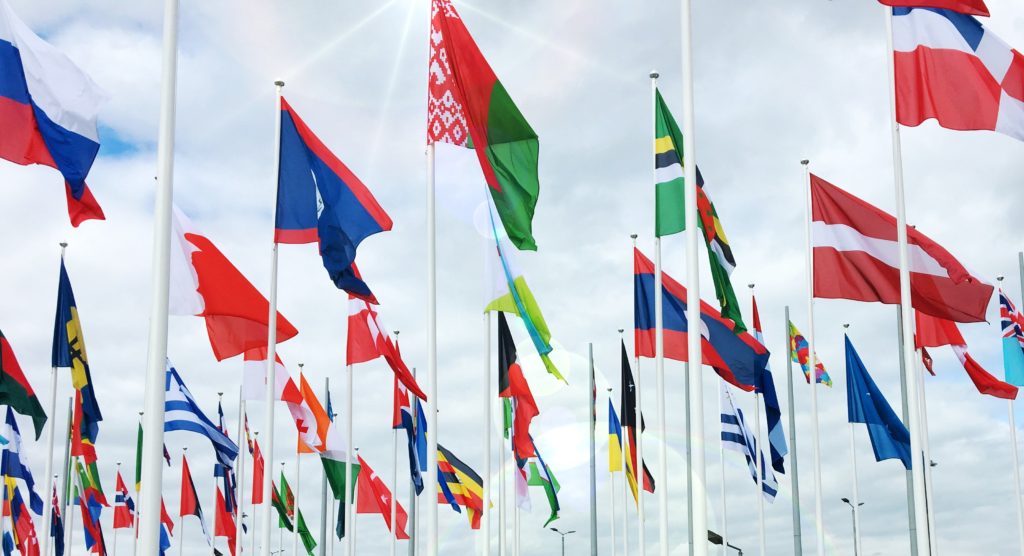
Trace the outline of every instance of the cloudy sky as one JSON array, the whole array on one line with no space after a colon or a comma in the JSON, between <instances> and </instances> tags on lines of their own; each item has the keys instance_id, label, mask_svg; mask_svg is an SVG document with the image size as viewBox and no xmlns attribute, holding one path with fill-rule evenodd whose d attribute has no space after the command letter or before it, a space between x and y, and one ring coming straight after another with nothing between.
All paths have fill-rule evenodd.
<instances>
[{"instance_id":1,"label":"cloudy sky","mask_svg":"<svg viewBox=\"0 0 1024 556\"><path fill-rule=\"evenodd\" d=\"M426 351L424 161L428 0L184 2L181 11L174 200L260 289L269 283L273 195L274 79L286 80L285 96L328 146L362 178L395 221L394 231L365 240L358 259L411 366L422 367ZM518 325L514 325L541 415L533 424L538 446L562 484L560 528L581 531L568 539L568 555L587 551L587 346L593 344L600 391L619 382L618 329L632 326L631 232L649 255L653 248L649 70L661 71L660 88L677 114L682 112L678 2L468 0L455 3L502 81L541 138L541 196L534 224L540 251L520 258L554 334L567 387L545 375ZM887 210L893 209L883 10L872 0L808 0L778 3L694 2L697 156L739 263L733 277L746 313L750 307L744 284L755 283L777 384L786 410L784 307L807 328L801 158L810 158L813 172ZM100 116L102 147L89 181L109 220L69 227L59 176L51 169L0 163L0 258L0 324L39 394L46 396L59 249L63 239L104 417L98 445L105 488L112 494L116 461L132 474L137 414L141 409L147 336L162 23L159 3L9 0L30 26L73 57L111 96ZM1008 294L1019 299L1016 258L1024 239L1018 228L1024 144L998 134L950 132L929 123L903 133L909 220L989 280L1006 273ZM1006 402L978 394L948 350L935 350L938 377L926 381L939 550L948 554L1017 554ZM478 471L483 465L485 320L481 317L483 277L480 236L461 214L440 210L438 227L439 439ZM852 496L851 453L844 390L842 322L887 398L899 406L895 307L822 300L815 309L819 352L836 385L819 393L825 529L829 554L852 554L851 515L839 498ZM347 300L327 279L313 245L281 247L279 307L301 332L279 350L292 369L300 361L317 389L329 378L336 408L343 412ZM875 463L864 429L856 430L864 555L908 553L904 473L898 462ZM168 353L200 402L212 415L220 390L234 428L241 360L214 361L200 318L173 317ZM389 426L391 372L379 361L355 368L355 445L377 472L390 482L392 438ZM685 554L687 542L681 364L668 362L666 382L671 553ZM756 494L740 454L725 454L729 539L749 553L757 552ZM809 391L798 381L795 400L805 549L814 550ZM792 551L791 483L786 477L775 504L766 507L768 553ZM212 507L211 450L194 436L172 432L166 442L175 459L186 445L203 502ZM1001 377L997 304L986 323L962 327L973 353L991 372ZM547 510L539 490L522 525L523 554L557 554L557 535L541 529ZM462 516L440 507L442 553L480 553L482 541ZM994 18L985 23L1011 45L1024 46L1024 7L1013 0L988 0ZM598 415L599 541L609 554L610 489L604 468L604 395ZM307 456L302 462L300 506L312 528L319 523L319 464ZM722 529L720 445L707 442L710 528ZM359 551L381 555L388 542L379 516L359 516ZM295 485L294 427L280 420L276 456ZM717 378L705 371L706 436L717 438ZM666 269L681 278L686 257L679 237L664 243ZM652 361L640 368L649 424L657 411ZM169 506L176 509L180 469L177 460L162 483ZM192 517L186 521L186 553L207 553ZM652 551L657 535L656 497L647 498L647 537ZM659 430L652 426L647 437L648 463L656 473ZM38 477L42 475L43 444L27 448ZM250 405L250 424L264 433L263 406ZM60 405L70 393L70 381L61 375ZM623 504L618 477L614 489L620 520ZM714 293L705 272L701 290L709 300ZM752 396L739 395L744 411L753 412ZM631 512L630 538L636 554L636 523ZM398 477L408 477L403 455Z\"/></svg>"}]
</instances>

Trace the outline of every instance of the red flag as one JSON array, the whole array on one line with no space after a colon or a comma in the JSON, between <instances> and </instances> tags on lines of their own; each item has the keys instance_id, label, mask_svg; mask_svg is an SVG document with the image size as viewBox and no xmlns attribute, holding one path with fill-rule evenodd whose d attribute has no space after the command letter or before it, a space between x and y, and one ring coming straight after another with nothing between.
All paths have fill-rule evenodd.
<instances>
[{"instance_id":1,"label":"red flag","mask_svg":"<svg viewBox=\"0 0 1024 556\"><path fill-rule=\"evenodd\" d=\"M968 352L966 343L954 322L925 315L915 310L916 330L915 346L923 350L926 347L936 347L950 345L972 381L980 393L1006 399L1015 399L1018 391L1017 387L997 379L973 359Z\"/></svg>"},{"instance_id":2,"label":"red flag","mask_svg":"<svg viewBox=\"0 0 1024 556\"><path fill-rule=\"evenodd\" d=\"M425 401L426 395L419 386L411 372L403 361L395 343L390 337L387 329L381 324L377 305L349 295L348 337L347 342L347 359L349 365L366 362L381 357L385 359L399 380L416 396Z\"/></svg>"},{"instance_id":3,"label":"red flag","mask_svg":"<svg viewBox=\"0 0 1024 556\"><path fill-rule=\"evenodd\" d=\"M357 513L364 514L372 514L377 513L382 515L389 530L393 530L391 524L391 492L376 473L372 470L361 456L357 456L361 468L357 482ZM406 529L408 516L401 504L396 501L396 513L398 525L397 539L402 540L409 539Z\"/></svg>"},{"instance_id":4,"label":"red flag","mask_svg":"<svg viewBox=\"0 0 1024 556\"><path fill-rule=\"evenodd\" d=\"M253 461L254 459L253 472L252 501L252 505L258 505L263 503L264 462L258 442L254 440L253 444L254 448Z\"/></svg>"},{"instance_id":5,"label":"red flag","mask_svg":"<svg viewBox=\"0 0 1024 556\"><path fill-rule=\"evenodd\" d=\"M925 368L932 376L936 376L933 367L933 360L925 347L921 346L921 352L922 362Z\"/></svg>"},{"instance_id":6,"label":"red flag","mask_svg":"<svg viewBox=\"0 0 1024 556\"><path fill-rule=\"evenodd\" d=\"M202 512L194 484L187 461L184 455L182 457L182 472L180 496L180 507L179 516L193 515L202 519Z\"/></svg>"},{"instance_id":7,"label":"red flag","mask_svg":"<svg viewBox=\"0 0 1024 556\"><path fill-rule=\"evenodd\" d=\"M816 176L811 175L813 256L814 260L814 297L895 304L900 303L899 259L896 222L894 217ZM982 322L994 288L973 275L945 249L917 230L907 227L910 256L910 282L913 307L919 311L938 318L960 322Z\"/></svg>"},{"instance_id":8,"label":"red flag","mask_svg":"<svg viewBox=\"0 0 1024 556\"><path fill-rule=\"evenodd\" d=\"M215 526L214 537L226 537L230 552L233 556L236 552L236 526L234 516L227 511L224 497L219 486L217 486L216 497L217 506L215 510Z\"/></svg>"},{"instance_id":9,"label":"red flag","mask_svg":"<svg viewBox=\"0 0 1024 556\"><path fill-rule=\"evenodd\" d=\"M168 533L172 535L174 527L174 523L172 519L167 511L165 503L162 497L161 500L161 522L167 527Z\"/></svg>"},{"instance_id":10,"label":"red flag","mask_svg":"<svg viewBox=\"0 0 1024 556\"><path fill-rule=\"evenodd\" d=\"M910 7L933 8L946 9L970 15L989 16L990 14L988 8L982 0L879 0L881 4L894 7Z\"/></svg>"},{"instance_id":11,"label":"red flag","mask_svg":"<svg viewBox=\"0 0 1024 556\"><path fill-rule=\"evenodd\" d=\"M88 438L83 437L82 432L82 419L83 415L82 398L82 392L79 390L74 393L74 407L72 420L71 441L71 455L81 457L84 464L89 465L97 461L97 457L95 447Z\"/></svg>"},{"instance_id":12,"label":"red flag","mask_svg":"<svg viewBox=\"0 0 1024 556\"><path fill-rule=\"evenodd\" d=\"M517 460L522 460L537 456L529 430L533 419L539 414L539 410L519 363L516 348L504 314L499 311L498 333L499 397L510 398L514 401L514 416L512 442Z\"/></svg>"},{"instance_id":13,"label":"red flag","mask_svg":"<svg viewBox=\"0 0 1024 556\"><path fill-rule=\"evenodd\" d=\"M115 503L114 508L113 529L126 528L132 528L134 525L134 508L129 508L128 503L130 501L128 490L124 483L119 471L116 474Z\"/></svg>"}]
</instances>

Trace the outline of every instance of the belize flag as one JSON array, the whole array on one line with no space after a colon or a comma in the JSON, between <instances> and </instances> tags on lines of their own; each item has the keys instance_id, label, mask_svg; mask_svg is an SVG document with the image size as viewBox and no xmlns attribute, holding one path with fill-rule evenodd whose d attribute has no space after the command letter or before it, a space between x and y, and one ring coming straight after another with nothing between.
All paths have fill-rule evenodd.
<instances>
[{"instance_id":1,"label":"belize flag","mask_svg":"<svg viewBox=\"0 0 1024 556\"><path fill-rule=\"evenodd\" d=\"M354 296L374 301L372 294L354 266L357 248L362 240L376 233L391 230L392 221L367 188L318 138L286 101L281 98L280 162L275 223L275 243L300 244L318 242L324 265L333 283Z\"/></svg>"},{"instance_id":2,"label":"belize flag","mask_svg":"<svg viewBox=\"0 0 1024 556\"><path fill-rule=\"evenodd\" d=\"M40 164L57 169L64 177L69 216L73 227L88 219L104 219L104 214L85 182L100 147L97 128L97 112L107 96L86 74L61 52L34 33L13 11L5 0L0 0L0 129L0 158L22 165Z\"/></svg>"},{"instance_id":3,"label":"belize flag","mask_svg":"<svg viewBox=\"0 0 1024 556\"><path fill-rule=\"evenodd\" d=\"M893 31L897 120L901 125L916 126L933 117L944 128L956 130L985 130L996 131L1024 141L1024 55L1009 46L970 15L944 9L893 7Z\"/></svg>"},{"instance_id":4,"label":"belize flag","mask_svg":"<svg viewBox=\"0 0 1024 556\"><path fill-rule=\"evenodd\" d=\"M700 332L702 336L702 358L703 364L713 367L724 380L745 391L750 391L760 384L768 363L769 353L765 347L746 331L736 335L735 324L702 300ZM655 357L655 342L654 289L655 279L653 263L637 249L634 249L634 292L635 348L637 357ZM662 302L663 312L664 357L678 361L688 361L687 350L687 338L688 326L686 311L687 289L663 272Z\"/></svg>"}]
</instances>

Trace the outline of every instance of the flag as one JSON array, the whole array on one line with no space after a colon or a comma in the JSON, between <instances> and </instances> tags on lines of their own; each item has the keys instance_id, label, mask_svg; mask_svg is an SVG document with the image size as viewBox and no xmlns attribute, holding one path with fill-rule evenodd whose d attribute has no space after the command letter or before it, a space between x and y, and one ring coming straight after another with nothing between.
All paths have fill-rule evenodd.
<instances>
[{"instance_id":1,"label":"flag","mask_svg":"<svg viewBox=\"0 0 1024 556\"><path fill-rule=\"evenodd\" d=\"M900 304L899 254L896 221L894 217L812 174L810 178L812 203L812 234L814 269L814 297L894 304ZM985 311L994 288L974 276L947 251L915 228L908 227L907 234L910 253L910 285L913 308L935 317L961 322L981 322L985 320Z\"/></svg>"},{"instance_id":2,"label":"flag","mask_svg":"<svg viewBox=\"0 0 1024 556\"><path fill-rule=\"evenodd\" d=\"M482 175L475 179L478 187L484 182L506 232L518 250L537 250L532 230L532 220L539 194L538 160L539 154L539 139L485 59L450 0L432 0L428 97L427 143L435 145L436 167L464 164L474 150Z\"/></svg>"},{"instance_id":3,"label":"flag","mask_svg":"<svg viewBox=\"0 0 1024 556\"><path fill-rule=\"evenodd\" d=\"M1024 317L1015 307L1008 297L1000 290L1000 313L1003 336L1002 345L1005 378L1006 382L1018 386L1024 386Z\"/></svg>"},{"instance_id":4,"label":"flag","mask_svg":"<svg viewBox=\"0 0 1024 556\"><path fill-rule=\"evenodd\" d=\"M142 425L140 421L137 430L136 461L135 462L135 490L137 494L141 489L142 463L143 431ZM170 456L165 443L163 449L163 455L168 468L172 465Z\"/></svg>"},{"instance_id":5,"label":"flag","mask_svg":"<svg viewBox=\"0 0 1024 556\"><path fill-rule=\"evenodd\" d=\"M495 243L492 247L488 239L485 260L485 274L490 285L486 295L484 312L497 311L516 315L520 317L547 371L559 380L565 380L551 359L549 354L554 350L550 344L551 334L542 312L513 255L514 249L507 239L495 239Z\"/></svg>"},{"instance_id":6,"label":"flag","mask_svg":"<svg viewBox=\"0 0 1024 556\"><path fill-rule=\"evenodd\" d=\"M34 522L25 504L20 492L11 477L6 478L8 487L13 494L10 501L10 510L11 520L15 534L15 543L22 556L40 556L39 542L36 534Z\"/></svg>"},{"instance_id":7,"label":"flag","mask_svg":"<svg viewBox=\"0 0 1024 556\"><path fill-rule=\"evenodd\" d=\"M103 506L107 503L102 498L102 493L97 494L96 484L91 484L93 480L89 473L80 463L76 463L77 469L77 486L81 494L78 499L82 517L86 548L91 552L104 556L106 551L100 518Z\"/></svg>"},{"instance_id":8,"label":"flag","mask_svg":"<svg viewBox=\"0 0 1024 556\"><path fill-rule=\"evenodd\" d=\"M739 388L750 391L757 383L768 361L769 353L750 333L738 330L734 322L724 317L702 300L700 331L702 338L702 360L704 364L713 367L720 376ZM635 348L637 357L655 357L656 326L655 322L654 264L638 250L634 248L634 296ZM667 274L663 272L662 289L664 357L678 361L687 361L687 290Z\"/></svg>"},{"instance_id":9,"label":"flag","mask_svg":"<svg viewBox=\"0 0 1024 556\"><path fill-rule=\"evenodd\" d=\"M933 360L925 347L921 347L921 354L922 362L925 368L932 376L936 376L933 367Z\"/></svg>"},{"instance_id":10,"label":"flag","mask_svg":"<svg viewBox=\"0 0 1024 556\"><path fill-rule=\"evenodd\" d=\"M104 219L103 212L85 181L100 147L97 126L97 113L108 95L63 53L34 33L13 11L5 0L0 0L0 69L3 76L0 80L0 118L4 131L4 140L0 142L0 158L22 165L40 164L57 169L63 175L69 215L73 227L88 219Z\"/></svg>"},{"instance_id":11,"label":"flag","mask_svg":"<svg viewBox=\"0 0 1024 556\"><path fill-rule=\"evenodd\" d=\"M285 99L281 98L280 160L275 221L275 242L291 244L318 243L320 255L331 280L337 287L361 298L375 300L372 293L354 266L358 246L366 237L392 229L392 221L367 188L320 140L299 116Z\"/></svg>"},{"instance_id":12,"label":"flag","mask_svg":"<svg viewBox=\"0 0 1024 556\"><path fill-rule=\"evenodd\" d=\"M685 229L684 172L683 136L660 92L655 90L655 149L656 235L660 237L677 233ZM732 321L737 333L747 331L730 278L736 262L714 205L707 194L703 179L698 168L696 172L698 225L708 253L711 273L722 316Z\"/></svg>"},{"instance_id":13,"label":"flag","mask_svg":"<svg viewBox=\"0 0 1024 556\"><path fill-rule=\"evenodd\" d=\"M484 508L482 479L477 473L438 443L437 450L438 491L437 500L439 504L448 504L457 512L461 513L460 507L464 507L472 529L479 529L482 513Z\"/></svg>"},{"instance_id":14,"label":"flag","mask_svg":"<svg viewBox=\"0 0 1024 556\"><path fill-rule=\"evenodd\" d=\"M635 500L638 500L637 461L637 431L636 420L637 406L635 384L630 367L628 355L623 341L621 345L621 391L620 408L621 424L625 430L627 441L627 461L626 478ZM653 493L655 489L655 484L653 476L648 469L645 462L641 462L643 471L643 490ZM645 422L641 413L640 420L640 431L645 430Z\"/></svg>"},{"instance_id":15,"label":"flag","mask_svg":"<svg viewBox=\"0 0 1024 556\"><path fill-rule=\"evenodd\" d=\"M65 551L64 548L64 526L61 511L61 505L58 499L56 485L54 483L52 492L51 513L50 520L51 518L50 534L54 548L54 552L55 556L63 556Z\"/></svg>"},{"instance_id":16,"label":"flag","mask_svg":"<svg viewBox=\"0 0 1024 556\"><path fill-rule=\"evenodd\" d=\"M722 402L721 421L722 425L721 440L725 448L743 454L748 464L749 471L756 485L758 481L758 461L760 462L761 488L764 498L769 502L773 502L778 492L778 483L773 472L766 466L764 456L757 444L753 433L748 427L745 421L742 410L736 407L728 386L724 383L720 383Z\"/></svg>"},{"instance_id":17,"label":"flag","mask_svg":"<svg viewBox=\"0 0 1024 556\"><path fill-rule=\"evenodd\" d=\"M243 426L245 438L250 455L253 455L254 451L253 439L251 435L247 417L247 412L243 412ZM327 409L329 416L331 411L330 402L330 394L328 391Z\"/></svg>"},{"instance_id":18,"label":"flag","mask_svg":"<svg viewBox=\"0 0 1024 556\"><path fill-rule=\"evenodd\" d=\"M79 460L76 464L77 484L80 488L82 497L86 498L90 504L102 507L108 507L109 504L105 497L99 477L98 469L95 462L84 466Z\"/></svg>"},{"instance_id":19,"label":"flag","mask_svg":"<svg viewBox=\"0 0 1024 556\"><path fill-rule=\"evenodd\" d=\"M282 469L280 476L280 493L282 504L286 512L287 517L292 520L295 516L295 498Z\"/></svg>"},{"instance_id":20,"label":"flag","mask_svg":"<svg viewBox=\"0 0 1024 556\"><path fill-rule=\"evenodd\" d=\"M135 507L119 471L116 474L116 483L113 524L113 529L126 528L132 528L134 524Z\"/></svg>"},{"instance_id":21,"label":"flag","mask_svg":"<svg viewBox=\"0 0 1024 556\"><path fill-rule=\"evenodd\" d=\"M416 420L415 435L416 453L420 471L422 473L427 471L427 441L426 436L428 431L425 411L419 399L415 400L416 406L416 413L415 411Z\"/></svg>"},{"instance_id":22,"label":"flag","mask_svg":"<svg viewBox=\"0 0 1024 556\"><path fill-rule=\"evenodd\" d=\"M514 410L512 445L514 454L517 459L524 459L534 456L533 445L530 429L531 422L540 413L519 362L515 345L504 314L499 311L498 318L498 345L499 397L511 399Z\"/></svg>"},{"instance_id":23,"label":"flag","mask_svg":"<svg viewBox=\"0 0 1024 556\"><path fill-rule=\"evenodd\" d=\"M954 322L925 315L919 311L915 311L916 347L922 349L926 347L938 347L947 345L951 347L970 378L980 393L1011 400L1016 398L1018 390L1016 386L998 380L973 359L967 350L967 345Z\"/></svg>"},{"instance_id":24,"label":"flag","mask_svg":"<svg viewBox=\"0 0 1024 556\"><path fill-rule=\"evenodd\" d=\"M44 410L37 396L19 364L11 346L4 334L0 330L0 405L6 405L20 414L30 417L33 421L36 439L39 439L47 418Z\"/></svg>"},{"instance_id":25,"label":"flag","mask_svg":"<svg viewBox=\"0 0 1024 556\"><path fill-rule=\"evenodd\" d=\"M216 506L214 515L215 519L214 530L214 537L226 537L230 553L234 556L236 551L237 530L233 513L230 510L226 502L226 497L218 486L216 489Z\"/></svg>"},{"instance_id":26,"label":"flag","mask_svg":"<svg viewBox=\"0 0 1024 556\"><path fill-rule=\"evenodd\" d=\"M286 507L280 496L277 486L272 484L272 497L271 502L272 506L277 512L279 518L278 527L287 529L289 532L293 531L293 526Z\"/></svg>"},{"instance_id":27,"label":"flag","mask_svg":"<svg viewBox=\"0 0 1024 556\"><path fill-rule=\"evenodd\" d=\"M396 501L397 530L391 526L391 506L392 494L381 478L370 467L361 456L357 456L361 471L358 478L358 492L356 498L356 512L362 514L381 514L389 530L400 540L408 540L409 536L406 531L408 516L405 509Z\"/></svg>"},{"instance_id":28,"label":"flag","mask_svg":"<svg viewBox=\"0 0 1024 556\"><path fill-rule=\"evenodd\" d=\"M772 467L776 472L784 474L784 458L788 452L783 425L781 419L782 413L769 364L767 360L759 384L755 385L755 391L761 395L762 400L765 411L769 445L771 455ZM753 336L761 345L765 345L761 327L756 299L752 295L752 302Z\"/></svg>"},{"instance_id":29,"label":"flag","mask_svg":"<svg viewBox=\"0 0 1024 556\"><path fill-rule=\"evenodd\" d=\"M895 7L910 7L935 8L954 11L964 14L986 16L990 15L987 7L982 0L878 0L884 5Z\"/></svg>"},{"instance_id":30,"label":"flag","mask_svg":"<svg viewBox=\"0 0 1024 556\"><path fill-rule=\"evenodd\" d=\"M98 431L98 423L90 422L85 414L84 405L84 396L82 391L75 391L74 396L74 401L71 433L71 457L81 457L86 464L95 464L97 457L95 449L95 442Z\"/></svg>"},{"instance_id":31,"label":"flag","mask_svg":"<svg viewBox=\"0 0 1024 556\"><path fill-rule=\"evenodd\" d=\"M789 329L788 334L789 335L790 357L792 361L799 364L803 371L805 377L805 381L810 385L809 352L809 345L807 341L793 323L789 320L788 325ZM831 388L833 383L824 366L815 353L814 357L815 363L815 376L816 383L823 384Z\"/></svg>"},{"instance_id":32,"label":"flag","mask_svg":"<svg viewBox=\"0 0 1024 556\"><path fill-rule=\"evenodd\" d=\"M382 356L400 381L418 398L426 400L426 395L421 389L412 373L403 361L397 346L391 338L388 329L381 323L378 304L350 296L347 339L347 360L349 365L370 361Z\"/></svg>"},{"instance_id":33,"label":"flag","mask_svg":"<svg viewBox=\"0 0 1024 556\"><path fill-rule=\"evenodd\" d=\"M180 376L168 359L166 376L165 413L164 432L185 431L195 433L206 437L211 443L219 463L229 468L233 468L234 461L238 454L238 446L215 425L209 420L198 406L189 390L182 380Z\"/></svg>"},{"instance_id":34,"label":"flag","mask_svg":"<svg viewBox=\"0 0 1024 556\"><path fill-rule=\"evenodd\" d=\"M263 503L263 481L265 469L264 470L265 463L259 446L258 441L254 441L253 463L252 494L252 505L258 505Z\"/></svg>"},{"instance_id":35,"label":"flag","mask_svg":"<svg viewBox=\"0 0 1024 556\"><path fill-rule=\"evenodd\" d=\"M907 470L911 469L910 435L907 429L891 407L869 374L848 336L845 336L847 386L848 423L865 423L870 438L876 461L882 461L886 459L900 459Z\"/></svg>"},{"instance_id":36,"label":"flag","mask_svg":"<svg viewBox=\"0 0 1024 556\"><path fill-rule=\"evenodd\" d=\"M901 8L894 8L892 17L897 120L901 125L916 126L928 119L936 119L941 127L956 130L986 130L999 132L1024 142L1024 55L1009 46L971 15L937 8Z\"/></svg>"},{"instance_id":37,"label":"flag","mask_svg":"<svg viewBox=\"0 0 1024 556\"><path fill-rule=\"evenodd\" d=\"M621 425L613 404L611 398L608 399L608 423L609 445L609 472L615 472L622 471L622 452L623 446Z\"/></svg>"},{"instance_id":38,"label":"flag","mask_svg":"<svg viewBox=\"0 0 1024 556\"><path fill-rule=\"evenodd\" d=\"M356 480L360 472L359 464L353 461L349 467L349 474L346 478L346 464L348 460L347 443L341 428L341 423L332 423L328 430L326 447L319 455L333 495L336 500L349 501L355 490Z\"/></svg>"},{"instance_id":39,"label":"flag","mask_svg":"<svg viewBox=\"0 0 1024 556\"><path fill-rule=\"evenodd\" d=\"M263 348L255 348L244 353L242 385L242 398L247 401L264 401L266 392L267 349ZM275 399L290 404L302 404L302 394L282 360L279 354L275 354Z\"/></svg>"},{"instance_id":40,"label":"flag","mask_svg":"<svg viewBox=\"0 0 1024 556\"><path fill-rule=\"evenodd\" d=\"M296 421L296 426L299 432L298 453L319 453L325 449L327 433L330 423L330 419L314 392L302 374L300 372L300 388L303 398L302 404L298 407L294 404L289 404L289 408Z\"/></svg>"},{"instance_id":41,"label":"flag","mask_svg":"<svg viewBox=\"0 0 1024 556\"><path fill-rule=\"evenodd\" d=\"M38 515L43 515L43 500L36 492L34 478L28 465L21 460L22 446L20 432L12 409L8 405L6 412L4 431L3 435L9 441L0 457L0 473L12 479L20 479L25 482L29 496L32 511Z\"/></svg>"},{"instance_id":42,"label":"flag","mask_svg":"<svg viewBox=\"0 0 1024 556\"><path fill-rule=\"evenodd\" d=\"M174 526L174 522L166 508L166 504L162 496L161 498L161 522L166 528L170 534L173 534Z\"/></svg>"},{"instance_id":43,"label":"flag","mask_svg":"<svg viewBox=\"0 0 1024 556\"><path fill-rule=\"evenodd\" d=\"M298 512L297 522L298 532L304 548L309 556L313 555L317 544L307 526L300 509Z\"/></svg>"},{"instance_id":44,"label":"flag","mask_svg":"<svg viewBox=\"0 0 1024 556\"><path fill-rule=\"evenodd\" d=\"M407 439L408 453L411 479L417 495L422 492L424 485L417 454L415 423L408 391L395 377L394 390L393 429L405 429Z\"/></svg>"},{"instance_id":45,"label":"flag","mask_svg":"<svg viewBox=\"0 0 1024 556\"><path fill-rule=\"evenodd\" d=\"M337 519L335 527L335 533L339 541L345 537L345 501L338 501L337 515Z\"/></svg>"},{"instance_id":46,"label":"flag","mask_svg":"<svg viewBox=\"0 0 1024 556\"><path fill-rule=\"evenodd\" d=\"M80 317L70 280L62 257L60 270L52 349L51 366L55 368L70 368L72 384L81 399L81 428L87 440L94 445L98 431L98 424L102 419L92 380ZM72 455L85 455L73 451Z\"/></svg>"},{"instance_id":47,"label":"flag","mask_svg":"<svg viewBox=\"0 0 1024 556\"><path fill-rule=\"evenodd\" d=\"M540 454L534 445L535 456L528 459L529 475L527 481L527 485L532 486L542 486L549 504L550 513L548 518L544 525L546 527L552 522L559 518L560 506L557 496L560 486L552 473Z\"/></svg>"},{"instance_id":48,"label":"flag","mask_svg":"<svg viewBox=\"0 0 1024 556\"><path fill-rule=\"evenodd\" d=\"M183 453L182 458L182 471L180 493L179 517L184 517L189 515L197 517L204 535L206 537L208 544L212 544L205 525L205 520L203 512L190 471L187 460Z\"/></svg>"},{"instance_id":49,"label":"flag","mask_svg":"<svg viewBox=\"0 0 1024 556\"><path fill-rule=\"evenodd\" d=\"M266 348L269 324L269 305L267 300L215 245L209 238L200 231L182 211L174 207L172 218L172 231L170 267L169 313L175 315L196 315L204 318L211 347L216 358L223 360L256 348ZM290 339L299 332L279 311L276 318L278 344Z\"/></svg>"}]
</instances>

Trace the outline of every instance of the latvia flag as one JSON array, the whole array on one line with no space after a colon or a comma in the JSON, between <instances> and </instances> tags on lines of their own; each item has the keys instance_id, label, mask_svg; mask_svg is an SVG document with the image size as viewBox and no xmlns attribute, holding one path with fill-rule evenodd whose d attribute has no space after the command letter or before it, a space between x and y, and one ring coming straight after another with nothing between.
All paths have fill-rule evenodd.
<instances>
[{"instance_id":1,"label":"latvia flag","mask_svg":"<svg viewBox=\"0 0 1024 556\"><path fill-rule=\"evenodd\" d=\"M813 264L814 268L814 296L818 298L843 299L890 304L900 304L899 254L896 221L894 217L816 176L811 175ZM945 249L914 228L908 227L912 305L916 310L938 318L959 322L982 322L994 288L973 275Z\"/></svg>"}]
</instances>

